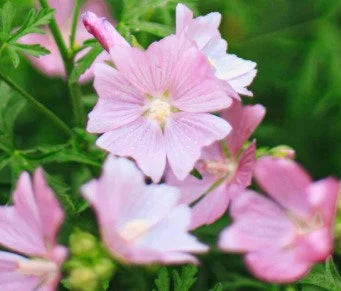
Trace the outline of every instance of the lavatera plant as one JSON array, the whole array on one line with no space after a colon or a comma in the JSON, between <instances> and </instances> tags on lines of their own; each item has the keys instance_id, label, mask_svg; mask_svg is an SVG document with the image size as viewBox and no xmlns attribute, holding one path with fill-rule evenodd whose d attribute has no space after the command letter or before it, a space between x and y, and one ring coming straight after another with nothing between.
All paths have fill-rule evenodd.
<instances>
[{"instance_id":1,"label":"lavatera plant","mask_svg":"<svg viewBox=\"0 0 341 291\"><path fill-rule=\"evenodd\" d=\"M197 270L218 255L234 261L236 257L224 253L243 253L248 271L259 280L247 278L247 271L239 264L235 267L243 274L234 278L254 289L281 290L283 283L284 290L296 290L295 283L308 274L314 264L328 260L326 270L333 280L331 284L314 279L319 272L314 269L300 284L313 284L339 291L340 279L330 257L333 253L334 227L340 183L337 178L330 177L314 182L300 165L294 161L295 151L287 146L257 149L256 140L250 138L265 116L266 110L262 105L243 105L253 94L249 87L257 72L256 63L227 52L227 43L218 31L222 16L217 11L197 18L186 5L169 0L123 1L123 7L113 5L113 10L122 9L121 21L113 21L108 2L96 0L54 1L41 0L34 4L39 10L31 10L21 26L15 27L15 10L10 1L1 8L0 58L9 55L15 68L19 65L21 52L42 74L64 79L74 112L72 127L26 91L1 68L0 79L8 91L12 90L68 136L66 144L22 150L17 149L13 137L13 123L22 106L9 110L10 96L0 108L2 112L13 112L11 118L0 124L1 168L9 167L13 181L17 180L12 197L7 204L0 207L0 291L103 290L150 290L151 286L134 285L141 277L156 278L154 291L187 291L195 284ZM41 167L51 163L76 165L66 183L62 183L56 175L43 171ZM92 107L86 120L82 83L92 81L97 97L86 104ZM145 50L138 40L147 33L165 37L149 44ZM155 22L151 11L158 11L165 19L164 23ZM223 284L212 282L213 290L227 290ZM221 278L230 278L223 268L219 270ZM172 265L185 265L181 273ZM131 278L132 282L121 282L121 278ZM34 171L32 182L27 171ZM175 10L174 21L168 17ZM266 194L258 193L261 188Z\"/></svg>"}]
</instances>

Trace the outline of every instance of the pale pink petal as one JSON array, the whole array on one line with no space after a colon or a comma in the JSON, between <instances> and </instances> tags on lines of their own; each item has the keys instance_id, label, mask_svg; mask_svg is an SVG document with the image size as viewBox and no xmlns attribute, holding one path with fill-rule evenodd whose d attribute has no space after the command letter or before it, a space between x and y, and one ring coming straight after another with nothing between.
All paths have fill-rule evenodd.
<instances>
[{"instance_id":1,"label":"pale pink petal","mask_svg":"<svg viewBox=\"0 0 341 291\"><path fill-rule=\"evenodd\" d=\"M13 200L15 207L14 207L17 212L27 223L33 231L37 234L42 231L42 226L38 206L37 207L34 191L29 174L27 172L23 172L18 179L16 187L13 194Z\"/></svg>"},{"instance_id":2,"label":"pale pink petal","mask_svg":"<svg viewBox=\"0 0 341 291\"><path fill-rule=\"evenodd\" d=\"M163 220L151 230L145 238L137 244L141 247L158 251L163 253L180 251L178 252L185 252L202 253L207 251L208 247L201 243L192 235L187 232L190 223L191 217L191 212L189 207L184 205L179 205Z\"/></svg>"},{"instance_id":3,"label":"pale pink petal","mask_svg":"<svg viewBox=\"0 0 341 291\"><path fill-rule=\"evenodd\" d=\"M336 212L338 194L340 190L340 183L337 179L329 177L319 181L313 183L307 188L309 203L321 214L324 224L328 227L332 229Z\"/></svg>"},{"instance_id":4,"label":"pale pink petal","mask_svg":"<svg viewBox=\"0 0 341 291\"><path fill-rule=\"evenodd\" d=\"M75 1L67 0L48 0L49 4L51 8L55 9L55 16L58 23L60 25L66 22L67 21L71 18L72 18L73 8L74 10Z\"/></svg>"},{"instance_id":5,"label":"pale pink petal","mask_svg":"<svg viewBox=\"0 0 341 291\"><path fill-rule=\"evenodd\" d=\"M237 196L232 202L231 214L234 220L233 224L225 229L220 235L219 246L222 250L236 252L255 251L275 247L280 248L285 246L293 241L295 234L295 225L287 218L286 213L273 202L263 196L251 191L247 191Z\"/></svg>"},{"instance_id":6,"label":"pale pink petal","mask_svg":"<svg viewBox=\"0 0 341 291\"><path fill-rule=\"evenodd\" d=\"M214 56L218 56L225 55L227 47L226 41L222 39L218 28L220 24L221 18L220 13L214 12L208 14L204 16L200 16L194 19L192 11L186 6L182 4L178 4L176 11L176 34L179 35L182 33L186 33L186 36L194 40L197 45L198 45L199 49L204 51L209 57Z\"/></svg>"},{"instance_id":7,"label":"pale pink petal","mask_svg":"<svg viewBox=\"0 0 341 291\"><path fill-rule=\"evenodd\" d=\"M201 160L208 161L222 161L226 159L226 157L224 151L223 152L221 141L217 141L210 145L203 148L202 151L201 156Z\"/></svg>"},{"instance_id":8,"label":"pale pink petal","mask_svg":"<svg viewBox=\"0 0 341 291\"><path fill-rule=\"evenodd\" d=\"M220 79L226 80L232 86L234 90L241 94L251 96L254 94L250 91L245 88L251 84L257 72L255 68L257 64L254 62L242 59L232 54L225 54L225 56L213 60L216 70L216 76Z\"/></svg>"},{"instance_id":9,"label":"pale pink petal","mask_svg":"<svg viewBox=\"0 0 341 291\"><path fill-rule=\"evenodd\" d=\"M154 182L158 182L162 176L165 168L166 160L166 156L164 139L160 125L155 120L144 117L141 117L136 120L115 130L105 133L97 140L96 144L100 147L116 155L134 158L144 173L152 178Z\"/></svg>"},{"instance_id":10,"label":"pale pink petal","mask_svg":"<svg viewBox=\"0 0 341 291\"><path fill-rule=\"evenodd\" d=\"M9 207L0 207L0 245L4 246L12 250L25 254L40 256L46 256L46 248L41 231L38 232L29 222L25 220L26 217L21 216L16 210L13 206Z\"/></svg>"},{"instance_id":11,"label":"pale pink petal","mask_svg":"<svg viewBox=\"0 0 341 291\"><path fill-rule=\"evenodd\" d=\"M119 71L137 88L142 92L150 95L153 97L161 97L172 86L171 82L174 74L173 71L182 65L181 63L186 53L193 50L197 51L190 41L183 37L178 37L171 35L157 42L152 43L146 51L143 51L137 48L125 48L120 46L116 46L110 50L114 62Z\"/></svg>"},{"instance_id":12,"label":"pale pink petal","mask_svg":"<svg viewBox=\"0 0 341 291\"><path fill-rule=\"evenodd\" d=\"M114 225L118 219L124 199L128 199L128 195L135 197L139 194L144 194L144 178L141 172L138 170L133 162L124 158L117 158L111 155L109 155L104 164L101 177L97 180L92 180L82 187L82 194L95 209L100 222L106 225L108 224Z\"/></svg>"},{"instance_id":13,"label":"pale pink petal","mask_svg":"<svg viewBox=\"0 0 341 291\"><path fill-rule=\"evenodd\" d=\"M142 94L138 91L115 69L106 64L97 64L95 67L95 80L94 85L96 90L99 95L99 99L95 107L89 115L89 120L87 126L87 131L94 133L103 133L117 128L134 121L141 116L143 112L144 98Z\"/></svg>"},{"instance_id":14,"label":"pale pink petal","mask_svg":"<svg viewBox=\"0 0 341 291\"><path fill-rule=\"evenodd\" d=\"M131 220L142 219L151 227L167 216L172 209L177 205L180 195L179 191L177 188L169 186L165 184L153 185L146 186L144 191L136 191L129 193L122 193L122 197L120 213L117 223L118 227L122 226Z\"/></svg>"},{"instance_id":15,"label":"pale pink petal","mask_svg":"<svg viewBox=\"0 0 341 291\"><path fill-rule=\"evenodd\" d=\"M251 135L255 130L262 120L265 114L265 108L261 105L254 105L242 106L241 102L234 100L232 106L222 112L221 116L231 124L232 128L231 132L227 138L228 149L233 156L237 155L244 143L248 140Z\"/></svg>"},{"instance_id":16,"label":"pale pink petal","mask_svg":"<svg viewBox=\"0 0 341 291\"><path fill-rule=\"evenodd\" d=\"M244 189L250 185L252 180L253 173L256 163L256 159L255 155L256 151L256 144L255 139L241 154L238 165L238 167L234 176L232 183L235 185L239 186L240 188Z\"/></svg>"},{"instance_id":17,"label":"pale pink petal","mask_svg":"<svg viewBox=\"0 0 341 291\"><path fill-rule=\"evenodd\" d=\"M212 144L214 141L222 139L230 132L230 125L222 119L211 114L199 113L196 114L184 112L177 113L174 113L170 119L166 122L164 130L167 157L171 168L178 179L183 180L193 168L196 161L200 158L200 154L203 147Z\"/></svg>"},{"instance_id":18,"label":"pale pink petal","mask_svg":"<svg viewBox=\"0 0 341 291\"><path fill-rule=\"evenodd\" d=\"M307 192L307 188L310 184L311 180L309 176L300 165L293 161L288 159L275 158L271 157L262 157L257 162L255 172L255 176L259 185L274 199L280 203L284 207L292 211L297 212L297 215L308 215L313 211L312 207L309 203L309 200Z\"/></svg>"},{"instance_id":19,"label":"pale pink petal","mask_svg":"<svg viewBox=\"0 0 341 291\"><path fill-rule=\"evenodd\" d=\"M82 84L90 81L93 80L94 76L95 68L97 63L104 63L111 60L111 58L109 54L105 51L104 51L98 55L90 67L83 73L79 79L79 82ZM77 54L77 55L75 59L76 61L78 60L88 52L87 50L84 50Z\"/></svg>"},{"instance_id":20,"label":"pale pink petal","mask_svg":"<svg viewBox=\"0 0 341 291\"><path fill-rule=\"evenodd\" d=\"M28 276L24 275L17 271L18 266L18 262L27 260L26 258L18 255L6 252L0 251L0 290L5 291L14 291L12 290L29 291L34 290L35 286L36 288L40 281L39 277L32 276Z\"/></svg>"},{"instance_id":21,"label":"pale pink petal","mask_svg":"<svg viewBox=\"0 0 341 291\"><path fill-rule=\"evenodd\" d=\"M221 20L221 14L217 12L213 12L204 16L200 16L194 19L187 28L186 32L187 36L192 38L195 42L200 50L204 49L207 44L213 39L219 37L221 38L218 28L220 24Z\"/></svg>"},{"instance_id":22,"label":"pale pink petal","mask_svg":"<svg viewBox=\"0 0 341 291\"><path fill-rule=\"evenodd\" d=\"M39 212L39 217L42 225L42 229L46 242L49 247L53 247L56 242L56 237L62 223L64 219L64 213L59 204L54 194L51 189L47 184L43 174L43 170L39 167L35 172L34 176L34 180L33 184L36 202Z\"/></svg>"},{"instance_id":23,"label":"pale pink petal","mask_svg":"<svg viewBox=\"0 0 341 291\"><path fill-rule=\"evenodd\" d=\"M172 81L169 89L172 105L184 111L191 112L208 112L217 111L229 107L233 100L229 97L238 97L234 90L225 82L217 79L213 74L212 67L205 56L205 55L195 48L191 48L186 51L180 56L172 74Z\"/></svg>"},{"instance_id":24,"label":"pale pink petal","mask_svg":"<svg viewBox=\"0 0 341 291\"><path fill-rule=\"evenodd\" d=\"M333 251L333 230L324 227L310 232L298 237L295 243L295 246L297 254L301 260L305 260L309 262L320 262L326 260L328 256L332 255Z\"/></svg>"},{"instance_id":25,"label":"pale pink petal","mask_svg":"<svg viewBox=\"0 0 341 291\"><path fill-rule=\"evenodd\" d=\"M215 59L217 59L226 55L227 46L227 42L223 39L222 39L220 35L216 34L215 36L211 37L211 38L205 45L202 49L202 50L206 56L208 56L209 59L213 64Z\"/></svg>"},{"instance_id":26,"label":"pale pink petal","mask_svg":"<svg viewBox=\"0 0 341 291\"><path fill-rule=\"evenodd\" d=\"M184 180L179 180L174 174L171 169L167 169L166 174L166 181L168 185L174 186L178 188L181 192L181 197L178 204L186 204L188 205L196 200L202 196L218 179L213 175L209 174L204 171L201 173L202 179L197 178L192 175L188 175Z\"/></svg>"},{"instance_id":27,"label":"pale pink petal","mask_svg":"<svg viewBox=\"0 0 341 291\"><path fill-rule=\"evenodd\" d=\"M81 15L85 27L89 33L90 33L99 41L103 48L109 52L111 48L115 46L130 47L130 46L127 42L116 30L105 18L99 18L94 12L87 11Z\"/></svg>"},{"instance_id":28,"label":"pale pink petal","mask_svg":"<svg viewBox=\"0 0 341 291\"><path fill-rule=\"evenodd\" d=\"M311 265L309 262L299 259L296 254L294 250L290 249L286 249L280 250L271 248L267 248L262 251L247 254L245 260L252 273L257 277L262 280L270 282L283 283L287 283L296 281L303 277L309 270Z\"/></svg>"},{"instance_id":29,"label":"pale pink petal","mask_svg":"<svg viewBox=\"0 0 341 291\"><path fill-rule=\"evenodd\" d=\"M203 225L207 225L211 224L220 218L227 210L230 199L228 188L224 181L223 184L218 187L204 196L198 203L196 203L192 209L192 219L190 227L191 230L195 229Z\"/></svg>"},{"instance_id":30,"label":"pale pink petal","mask_svg":"<svg viewBox=\"0 0 341 291\"><path fill-rule=\"evenodd\" d=\"M183 32L188 26L191 22L193 18L193 14L192 12L186 5L179 3L176 7L176 34L179 34Z\"/></svg>"}]
</instances>

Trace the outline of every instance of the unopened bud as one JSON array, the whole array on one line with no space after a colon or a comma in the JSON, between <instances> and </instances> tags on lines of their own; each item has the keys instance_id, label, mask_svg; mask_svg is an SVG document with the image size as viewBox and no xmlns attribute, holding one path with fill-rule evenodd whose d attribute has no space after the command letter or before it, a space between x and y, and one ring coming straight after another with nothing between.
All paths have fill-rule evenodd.
<instances>
[{"instance_id":1,"label":"unopened bud","mask_svg":"<svg viewBox=\"0 0 341 291\"><path fill-rule=\"evenodd\" d=\"M94 236L88 233L79 231L74 232L70 237L70 248L73 255L83 255L95 250L97 248L96 239Z\"/></svg>"},{"instance_id":2,"label":"unopened bud","mask_svg":"<svg viewBox=\"0 0 341 291\"><path fill-rule=\"evenodd\" d=\"M113 262L109 259L107 258L103 258L96 262L96 263L94 267L94 270L100 279L103 280L109 279L112 277L113 273L115 270L115 266Z\"/></svg>"},{"instance_id":3,"label":"unopened bud","mask_svg":"<svg viewBox=\"0 0 341 291\"><path fill-rule=\"evenodd\" d=\"M293 159L295 158L295 150L289 146L285 145L281 145L271 149L271 154L276 157L280 158L284 158Z\"/></svg>"},{"instance_id":4,"label":"unopened bud","mask_svg":"<svg viewBox=\"0 0 341 291\"><path fill-rule=\"evenodd\" d=\"M71 290L88 291L92 291L97 290L98 286L98 281L97 274L90 268L84 267L83 267L72 270L70 275L67 281L70 286Z\"/></svg>"}]
</instances>

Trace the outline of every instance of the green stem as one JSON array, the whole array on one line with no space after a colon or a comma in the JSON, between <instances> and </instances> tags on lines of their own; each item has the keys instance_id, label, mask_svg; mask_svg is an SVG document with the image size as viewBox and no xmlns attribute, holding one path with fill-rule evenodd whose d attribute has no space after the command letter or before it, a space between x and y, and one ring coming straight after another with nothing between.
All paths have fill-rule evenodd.
<instances>
[{"instance_id":1,"label":"green stem","mask_svg":"<svg viewBox=\"0 0 341 291\"><path fill-rule=\"evenodd\" d=\"M17 92L31 104L31 105L48 118L58 127L62 130L64 131L64 133L70 136L73 135L73 131L69 128L65 122L63 121L50 110L20 87L9 78L4 75L4 74L0 72L0 79L1 79L5 82L13 89Z\"/></svg>"},{"instance_id":2,"label":"green stem","mask_svg":"<svg viewBox=\"0 0 341 291\"><path fill-rule=\"evenodd\" d=\"M65 65L66 72L68 73L70 69L69 62L70 57L69 56L69 52L67 46L66 46L62 35L60 31L57 23L55 19L55 17L53 17L49 23L49 27L53 36L58 47ZM49 4L48 4L47 0L39 0L40 3L43 8L50 8Z\"/></svg>"},{"instance_id":3,"label":"green stem","mask_svg":"<svg viewBox=\"0 0 341 291\"><path fill-rule=\"evenodd\" d=\"M72 51L74 51L74 47L75 43L76 33L78 22L79 14L80 12L81 0L76 0L73 16L71 32L70 41L70 47Z\"/></svg>"},{"instance_id":4,"label":"green stem","mask_svg":"<svg viewBox=\"0 0 341 291\"><path fill-rule=\"evenodd\" d=\"M81 127L83 126L85 122L84 118L85 114L84 109L82 98L81 90L78 84L79 83L71 83L69 82L68 86L72 101L72 103L74 115L76 125Z\"/></svg>"},{"instance_id":5,"label":"green stem","mask_svg":"<svg viewBox=\"0 0 341 291\"><path fill-rule=\"evenodd\" d=\"M2 44L0 48L0 57L2 53L5 48L6 48L7 44L6 42Z\"/></svg>"},{"instance_id":6,"label":"green stem","mask_svg":"<svg viewBox=\"0 0 341 291\"><path fill-rule=\"evenodd\" d=\"M62 35L58 27L58 26L54 16L50 22L49 27L57 45L63 60L68 80L70 76L74 67L74 56L71 55L65 43ZM70 95L71 95L73 109L76 127L77 126L83 127L84 123L84 110L81 95L81 91L79 86L76 82L75 84L69 84L68 86ZM43 8L50 8L49 4L48 4L47 0L38 0Z\"/></svg>"}]
</instances>

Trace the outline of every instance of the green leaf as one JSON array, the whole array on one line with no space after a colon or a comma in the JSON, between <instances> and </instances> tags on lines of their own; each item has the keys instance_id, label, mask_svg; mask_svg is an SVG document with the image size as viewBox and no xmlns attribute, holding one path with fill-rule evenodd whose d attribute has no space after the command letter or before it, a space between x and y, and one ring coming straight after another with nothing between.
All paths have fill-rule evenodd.
<instances>
[{"instance_id":1,"label":"green leaf","mask_svg":"<svg viewBox=\"0 0 341 291\"><path fill-rule=\"evenodd\" d=\"M12 24L15 14L15 9L12 4L12 3L8 1L3 6L1 10L0 8L0 18L2 27L2 31L4 35L9 35L11 30Z\"/></svg>"},{"instance_id":2,"label":"green leaf","mask_svg":"<svg viewBox=\"0 0 341 291\"><path fill-rule=\"evenodd\" d=\"M1 156L0 157L0 170L1 170L6 166L8 165L10 161L10 157L7 155L3 155Z\"/></svg>"},{"instance_id":3,"label":"green leaf","mask_svg":"<svg viewBox=\"0 0 341 291\"><path fill-rule=\"evenodd\" d=\"M14 48L10 46L7 46L6 49L10 58L11 61L14 67L16 68L18 67L20 62L20 58L18 54Z\"/></svg>"},{"instance_id":4,"label":"green leaf","mask_svg":"<svg viewBox=\"0 0 341 291\"><path fill-rule=\"evenodd\" d=\"M327 260L326 265L326 277L327 281L335 283L334 284L335 291L336 290L341 290L341 278L338 272L335 264L331 255Z\"/></svg>"},{"instance_id":5,"label":"green leaf","mask_svg":"<svg viewBox=\"0 0 341 291\"><path fill-rule=\"evenodd\" d=\"M97 57L103 50L99 43L95 43L90 51L78 61L76 65L71 74L69 81L70 83L74 83L77 82L80 77L92 64Z\"/></svg>"},{"instance_id":6,"label":"green leaf","mask_svg":"<svg viewBox=\"0 0 341 291\"><path fill-rule=\"evenodd\" d=\"M11 36L8 42L14 42L21 37L28 34L33 33L42 33L44 32L40 27L49 23L52 18L54 13L54 9L45 8L38 11L33 10L35 9L31 9L21 27L13 34Z\"/></svg>"},{"instance_id":7,"label":"green leaf","mask_svg":"<svg viewBox=\"0 0 341 291\"><path fill-rule=\"evenodd\" d=\"M45 176L47 180L49 186L53 189L66 211L73 214L77 211L75 207L75 205L70 197L70 187L66 184L60 179L45 172Z\"/></svg>"},{"instance_id":8,"label":"green leaf","mask_svg":"<svg viewBox=\"0 0 341 291\"><path fill-rule=\"evenodd\" d=\"M193 168L193 169L190 173L191 175L200 180L204 179L203 178L200 172L195 168Z\"/></svg>"},{"instance_id":9,"label":"green leaf","mask_svg":"<svg viewBox=\"0 0 341 291\"><path fill-rule=\"evenodd\" d=\"M168 271L166 267L162 267L158 273L158 276L156 280L155 281L155 285L157 286L157 290L160 291L169 291L170 289L170 280Z\"/></svg>"},{"instance_id":10,"label":"green leaf","mask_svg":"<svg viewBox=\"0 0 341 291\"><path fill-rule=\"evenodd\" d=\"M212 289L209 290L212 291L222 291L223 289L223 285L221 283L217 283Z\"/></svg>"},{"instance_id":11,"label":"green leaf","mask_svg":"<svg viewBox=\"0 0 341 291\"><path fill-rule=\"evenodd\" d=\"M316 265L305 278L304 278L298 283L304 284L308 284L312 285L332 291L336 291L341 290L341 280L340 276L332 259L330 256L326 262L325 267L324 269L321 265Z\"/></svg>"},{"instance_id":12,"label":"green leaf","mask_svg":"<svg viewBox=\"0 0 341 291\"><path fill-rule=\"evenodd\" d=\"M26 103L26 101L14 94L9 90L8 86L3 83L0 83L0 101L1 99L0 106L0 129L2 137L6 140L11 144L13 144L13 133L15 122L18 116L24 107Z\"/></svg>"},{"instance_id":13,"label":"green leaf","mask_svg":"<svg viewBox=\"0 0 341 291\"><path fill-rule=\"evenodd\" d=\"M197 267L193 265L187 265L182 268L181 275L176 271L173 272L174 286L174 291L188 291L192 285L197 281L196 277L195 277L198 271Z\"/></svg>"},{"instance_id":14,"label":"green leaf","mask_svg":"<svg viewBox=\"0 0 341 291\"><path fill-rule=\"evenodd\" d=\"M141 21L139 21L131 25L135 31L142 31L150 33L160 37L164 37L173 33L173 31L172 27L162 24L151 22Z\"/></svg>"},{"instance_id":15,"label":"green leaf","mask_svg":"<svg viewBox=\"0 0 341 291\"><path fill-rule=\"evenodd\" d=\"M10 47L18 51L37 57L45 55L50 54L50 51L38 44L31 44L33 45L26 44L22 44L16 43L14 44L9 44Z\"/></svg>"}]
</instances>

